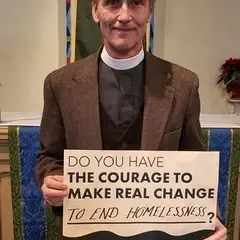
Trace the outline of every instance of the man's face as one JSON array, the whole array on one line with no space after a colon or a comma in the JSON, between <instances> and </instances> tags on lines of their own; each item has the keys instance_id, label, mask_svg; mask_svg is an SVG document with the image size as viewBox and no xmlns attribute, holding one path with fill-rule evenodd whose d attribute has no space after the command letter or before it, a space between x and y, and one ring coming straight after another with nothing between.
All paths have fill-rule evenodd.
<instances>
[{"instance_id":1,"label":"man's face","mask_svg":"<svg viewBox=\"0 0 240 240\"><path fill-rule=\"evenodd\" d=\"M123 52L127 52L132 51L135 49L139 49L142 45L143 38L146 32L147 23L150 19L152 14L150 10L149 4L149 0L98 0L93 5L92 12L94 21L100 25L101 32L103 36L105 46L116 51Z\"/></svg>"}]
</instances>

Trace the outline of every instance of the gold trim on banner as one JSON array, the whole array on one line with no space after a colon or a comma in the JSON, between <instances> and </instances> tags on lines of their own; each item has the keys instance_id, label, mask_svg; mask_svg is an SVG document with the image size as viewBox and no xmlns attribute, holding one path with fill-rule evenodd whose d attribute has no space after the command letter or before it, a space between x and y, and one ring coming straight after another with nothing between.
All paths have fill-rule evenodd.
<instances>
[{"instance_id":1,"label":"gold trim on banner","mask_svg":"<svg viewBox=\"0 0 240 240\"><path fill-rule=\"evenodd\" d=\"M9 240L10 240L14 239L13 234L13 223L12 225L13 220L12 203L11 186L10 169L9 146L8 145L8 127L0 127L0 239Z\"/></svg>"},{"instance_id":2,"label":"gold trim on banner","mask_svg":"<svg viewBox=\"0 0 240 240\"><path fill-rule=\"evenodd\" d=\"M229 199L229 195L231 180L230 182L231 178L231 167L232 159L233 143L233 131L231 128L230 132L231 130L231 142L230 146L231 146L230 150L229 161L228 178L228 188L226 202L226 215L225 224L227 224L227 223L228 217L227 219L229 208L228 210L229 204L228 206Z\"/></svg>"},{"instance_id":3,"label":"gold trim on banner","mask_svg":"<svg viewBox=\"0 0 240 240\"><path fill-rule=\"evenodd\" d=\"M209 152L210 146L210 140L211 136L210 135L210 129L208 127L207 132L208 132L208 136L207 140L208 138L207 145L207 149Z\"/></svg>"},{"instance_id":4,"label":"gold trim on banner","mask_svg":"<svg viewBox=\"0 0 240 240\"><path fill-rule=\"evenodd\" d=\"M150 41L150 21L147 25L146 32L146 50L149 51Z\"/></svg>"},{"instance_id":5,"label":"gold trim on banner","mask_svg":"<svg viewBox=\"0 0 240 240\"><path fill-rule=\"evenodd\" d=\"M76 27L77 11L77 0L71 0L71 11L70 9L71 13L71 56L70 61L71 63L75 61L75 56L76 40Z\"/></svg>"}]
</instances>

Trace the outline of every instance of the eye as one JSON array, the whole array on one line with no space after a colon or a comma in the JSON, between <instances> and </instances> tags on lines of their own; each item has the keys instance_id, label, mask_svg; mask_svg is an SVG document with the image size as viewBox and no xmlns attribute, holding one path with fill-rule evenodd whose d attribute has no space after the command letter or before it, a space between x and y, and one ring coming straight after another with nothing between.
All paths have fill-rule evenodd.
<instances>
[{"instance_id":1,"label":"eye","mask_svg":"<svg viewBox=\"0 0 240 240\"><path fill-rule=\"evenodd\" d=\"M132 5L136 5L136 6L141 4L142 6L143 4L143 0L132 0L131 3Z\"/></svg>"},{"instance_id":2,"label":"eye","mask_svg":"<svg viewBox=\"0 0 240 240\"><path fill-rule=\"evenodd\" d=\"M118 0L106 0L105 3L107 5L115 5L120 1Z\"/></svg>"},{"instance_id":3,"label":"eye","mask_svg":"<svg viewBox=\"0 0 240 240\"><path fill-rule=\"evenodd\" d=\"M105 0L104 5L109 8L114 9L120 7L122 3L122 0Z\"/></svg>"}]
</instances>

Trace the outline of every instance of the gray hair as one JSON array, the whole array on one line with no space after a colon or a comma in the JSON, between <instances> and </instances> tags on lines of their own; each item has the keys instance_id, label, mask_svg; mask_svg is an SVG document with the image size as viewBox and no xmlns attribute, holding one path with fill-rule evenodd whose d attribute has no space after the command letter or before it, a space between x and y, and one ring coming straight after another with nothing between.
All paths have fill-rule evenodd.
<instances>
[{"instance_id":1,"label":"gray hair","mask_svg":"<svg viewBox=\"0 0 240 240\"><path fill-rule=\"evenodd\" d=\"M150 10L153 11L154 9L155 4L155 0L149 0L149 2Z\"/></svg>"}]
</instances>

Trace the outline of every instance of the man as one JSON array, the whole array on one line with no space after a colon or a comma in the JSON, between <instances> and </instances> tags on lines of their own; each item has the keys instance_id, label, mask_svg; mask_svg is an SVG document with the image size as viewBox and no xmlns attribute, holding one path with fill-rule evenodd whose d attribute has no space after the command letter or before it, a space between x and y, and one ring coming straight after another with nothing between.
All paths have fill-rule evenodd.
<instances>
[{"instance_id":1,"label":"man","mask_svg":"<svg viewBox=\"0 0 240 240\"><path fill-rule=\"evenodd\" d=\"M36 172L46 203L52 205L55 212L61 215L63 198L67 195L67 187L63 182L63 155L64 149L117 150L123 149L142 150L193 150L200 151L204 149L201 139L201 130L199 122L200 105L198 91L198 79L196 75L188 70L163 60L144 52L142 47L147 23L151 18L155 0L94 0L92 8L92 13L94 21L99 24L103 39L104 46L99 52L53 72L47 77L44 87L44 108L41 126L41 138L42 150L39 156L36 168ZM217 218L215 233L207 240L227 240L225 228ZM104 232L88 236L80 239L104 239L110 240L122 238L112 234ZM146 239L152 240L164 238L157 233L148 233L130 238L139 240Z\"/></svg>"}]
</instances>

